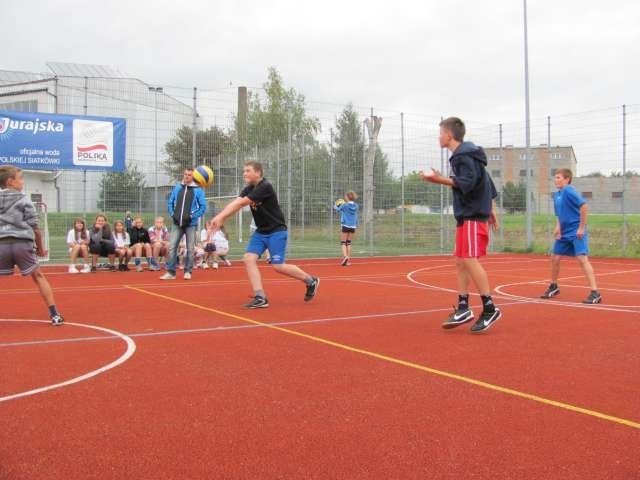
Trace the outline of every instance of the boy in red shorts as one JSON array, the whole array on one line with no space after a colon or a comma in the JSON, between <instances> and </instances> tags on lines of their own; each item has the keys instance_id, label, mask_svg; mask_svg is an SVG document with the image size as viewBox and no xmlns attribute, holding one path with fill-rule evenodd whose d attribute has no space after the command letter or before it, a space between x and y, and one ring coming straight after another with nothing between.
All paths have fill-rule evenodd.
<instances>
[{"instance_id":1,"label":"boy in red shorts","mask_svg":"<svg viewBox=\"0 0 640 480\"><path fill-rule=\"evenodd\" d=\"M495 208L496 189L486 169L487 159L484 150L470 142L463 142L466 131L464 123L458 117L451 117L440 122L440 147L449 149L452 153L450 158L451 176L447 178L432 168L430 172L422 172L423 180L451 187L453 192L453 209L457 224L455 252L459 298L457 308L442 325L446 330L468 322L474 319L474 315L469 306L469 285L472 280L481 295L483 307L481 315L471 328L471 333L481 333L489 329L501 316L501 311L493 303L487 274L478 259L485 256L489 237L489 225L495 230L498 226Z\"/></svg>"}]
</instances>

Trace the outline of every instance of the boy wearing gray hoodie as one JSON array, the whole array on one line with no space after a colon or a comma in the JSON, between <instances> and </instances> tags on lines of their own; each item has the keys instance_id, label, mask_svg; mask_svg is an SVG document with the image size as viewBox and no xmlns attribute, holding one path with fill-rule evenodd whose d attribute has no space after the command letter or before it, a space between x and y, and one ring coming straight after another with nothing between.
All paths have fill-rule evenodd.
<instances>
[{"instance_id":1,"label":"boy wearing gray hoodie","mask_svg":"<svg viewBox=\"0 0 640 480\"><path fill-rule=\"evenodd\" d=\"M49 283L39 267L37 257L46 255L40 230L38 226L37 213L33 205L22 191L24 187L24 178L22 170L17 167L3 164L0 168L0 275L13 275L14 267L18 266L23 276L30 275L36 284L49 310L52 325L61 325L64 320L56 308L53 292Z\"/></svg>"}]
</instances>

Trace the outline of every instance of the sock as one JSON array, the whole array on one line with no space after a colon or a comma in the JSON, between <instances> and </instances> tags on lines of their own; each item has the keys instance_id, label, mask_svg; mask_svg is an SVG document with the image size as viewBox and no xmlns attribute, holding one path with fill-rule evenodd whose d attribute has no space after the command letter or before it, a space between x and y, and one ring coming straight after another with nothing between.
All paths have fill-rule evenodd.
<instances>
[{"instance_id":1,"label":"sock","mask_svg":"<svg viewBox=\"0 0 640 480\"><path fill-rule=\"evenodd\" d=\"M261 289L256 291L255 294L256 297L266 298L264 290Z\"/></svg>"},{"instance_id":2,"label":"sock","mask_svg":"<svg viewBox=\"0 0 640 480\"><path fill-rule=\"evenodd\" d=\"M147 264L150 265L154 265L155 263L155 261L153 257L146 257Z\"/></svg>"},{"instance_id":3,"label":"sock","mask_svg":"<svg viewBox=\"0 0 640 480\"><path fill-rule=\"evenodd\" d=\"M141 261L139 257L136 257L134 260L135 265L138 266L140 265Z\"/></svg>"},{"instance_id":4,"label":"sock","mask_svg":"<svg viewBox=\"0 0 640 480\"><path fill-rule=\"evenodd\" d=\"M496 311L495 310L495 306L492 300L492 299L491 295L481 295L482 302L483 306L483 311L490 312Z\"/></svg>"},{"instance_id":5,"label":"sock","mask_svg":"<svg viewBox=\"0 0 640 480\"><path fill-rule=\"evenodd\" d=\"M556 282L551 282L550 287L555 288L559 287L558 286Z\"/></svg>"},{"instance_id":6,"label":"sock","mask_svg":"<svg viewBox=\"0 0 640 480\"><path fill-rule=\"evenodd\" d=\"M57 310L55 305L51 305L48 307L49 311L50 317L53 317L59 314Z\"/></svg>"},{"instance_id":7,"label":"sock","mask_svg":"<svg viewBox=\"0 0 640 480\"><path fill-rule=\"evenodd\" d=\"M458 304L458 309L463 310L465 310L469 308L468 300L470 295L466 294L459 294L458 299L459 297Z\"/></svg>"}]
</instances>

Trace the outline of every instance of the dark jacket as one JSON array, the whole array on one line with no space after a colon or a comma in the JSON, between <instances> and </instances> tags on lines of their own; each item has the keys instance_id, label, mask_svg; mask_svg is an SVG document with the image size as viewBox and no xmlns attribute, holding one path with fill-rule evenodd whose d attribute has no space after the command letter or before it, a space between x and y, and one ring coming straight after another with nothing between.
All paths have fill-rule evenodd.
<instances>
[{"instance_id":1,"label":"dark jacket","mask_svg":"<svg viewBox=\"0 0 640 480\"><path fill-rule=\"evenodd\" d=\"M459 224L465 219L478 220L487 220L490 216L492 208L492 201L497 195L496 189L490 176L486 170L487 158L483 149L470 142L462 142L450 157L451 177L454 183L453 192L453 205L454 215Z\"/></svg>"},{"instance_id":2,"label":"dark jacket","mask_svg":"<svg viewBox=\"0 0 640 480\"><path fill-rule=\"evenodd\" d=\"M139 228L133 226L130 233L130 245L132 246L138 243L150 243L150 239L148 231L145 227Z\"/></svg>"}]
</instances>

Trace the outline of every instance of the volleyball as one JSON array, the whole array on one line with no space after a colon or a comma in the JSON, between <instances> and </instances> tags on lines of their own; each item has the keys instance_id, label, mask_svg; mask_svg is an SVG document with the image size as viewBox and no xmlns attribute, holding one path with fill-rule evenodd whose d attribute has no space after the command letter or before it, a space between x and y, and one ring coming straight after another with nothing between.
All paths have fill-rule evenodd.
<instances>
[{"instance_id":1,"label":"volleyball","mask_svg":"<svg viewBox=\"0 0 640 480\"><path fill-rule=\"evenodd\" d=\"M344 199L337 199L335 202L335 206L338 207L346 203Z\"/></svg>"},{"instance_id":2,"label":"volleyball","mask_svg":"<svg viewBox=\"0 0 640 480\"><path fill-rule=\"evenodd\" d=\"M193 174L193 179L200 187L205 188L212 185L214 180L214 174L213 170L209 167L205 165L200 165L194 169Z\"/></svg>"}]
</instances>

